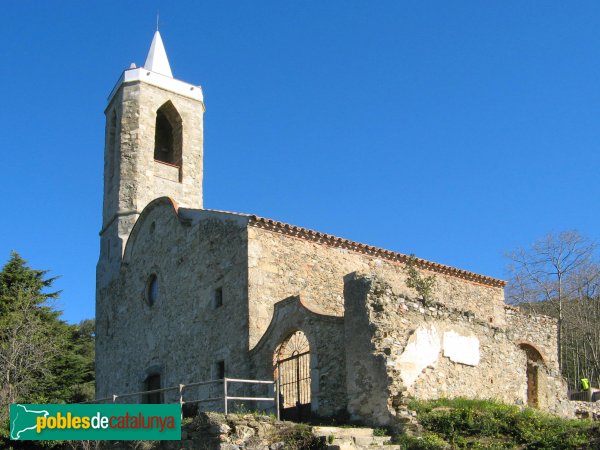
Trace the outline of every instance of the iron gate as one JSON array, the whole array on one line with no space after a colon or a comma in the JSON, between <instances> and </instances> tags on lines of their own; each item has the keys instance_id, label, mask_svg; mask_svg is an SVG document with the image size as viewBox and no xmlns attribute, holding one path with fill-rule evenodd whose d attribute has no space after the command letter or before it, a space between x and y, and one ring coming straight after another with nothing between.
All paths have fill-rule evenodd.
<instances>
[{"instance_id":1,"label":"iron gate","mask_svg":"<svg viewBox=\"0 0 600 450\"><path fill-rule=\"evenodd\" d=\"M297 331L284 342L277 353L277 375L279 387L279 394L280 412L282 420L305 421L310 420L311 402L310 352L307 338L301 331Z\"/></svg>"}]
</instances>

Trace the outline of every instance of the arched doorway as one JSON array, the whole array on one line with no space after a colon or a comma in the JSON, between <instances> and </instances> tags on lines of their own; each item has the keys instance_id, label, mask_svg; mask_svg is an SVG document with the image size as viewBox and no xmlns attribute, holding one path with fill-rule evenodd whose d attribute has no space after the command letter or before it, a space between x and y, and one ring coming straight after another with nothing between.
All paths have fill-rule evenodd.
<instances>
[{"instance_id":1,"label":"arched doorway","mask_svg":"<svg viewBox=\"0 0 600 450\"><path fill-rule=\"evenodd\" d=\"M284 420L304 421L310 419L311 403L310 349L306 335L301 331L296 331L287 337L276 349L274 355L275 371L274 375L279 384L280 416Z\"/></svg>"},{"instance_id":2,"label":"arched doorway","mask_svg":"<svg viewBox=\"0 0 600 450\"><path fill-rule=\"evenodd\" d=\"M531 345L526 343L522 343L518 345L525 353L527 357L526 373L527 387L527 405L531 407L538 408L540 405L540 369L543 368L543 357L537 349Z\"/></svg>"},{"instance_id":3,"label":"arched doorway","mask_svg":"<svg viewBox=\"0 0 600 450\"><path fill-rule=\"evenodd\" d=\"M150 391L162 389L161 381L161 377L159 373L150 373L144 381L144 391L147 393L143 394L142 403L149 404L159 404L163 403L163 392L147 392L145 391Z\"/></svg>"}]
</instances>

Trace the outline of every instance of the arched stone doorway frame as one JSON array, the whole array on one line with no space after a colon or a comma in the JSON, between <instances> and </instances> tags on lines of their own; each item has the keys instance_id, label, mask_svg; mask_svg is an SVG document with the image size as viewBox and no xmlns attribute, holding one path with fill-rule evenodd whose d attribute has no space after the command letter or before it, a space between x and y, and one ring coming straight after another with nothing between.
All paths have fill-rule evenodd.
<instances>
[{"instance_id":1,"label":"arched stone doorway frame","mask_svg":"<svg viewBox=\"0 0 600 450\"><path fill-rule=\"evenodd\" d=\"M528 406L536 408L541 408L541 389L543 380L542 376L546 373L547 369L546 361L542 352L535 344L527 341L518 341L517 346L526 354L526 384L527 388L526 393L526 401Z\"/></svg>"},{"instance_id":2,"label":"arched stone doorway frame","mask_svg":"<svg viewBox=\"0 0 600 450\"><path fill-rule=\"evenodd\" d=\"M311 391L311 412L320 416L333 415L346 408L346 399L344 395L346 385L345 378L346 374L345 359L332 366L332 362L343 347L344 331L343 327L344 317L329 316L313 310L303 302L299 296L292 296L275 303L271 322L257 344L250 351L250 356L253 375L259 379L270 379L275 373L274 355L282 342L293 333L299 330L305 333L310 347ZM322 330L328 330L326 340Z\"/></svg>"},{"instance_id":3,"label":"arched stone doorway frame","mask_svg":"<svg viewBox=\"0 0 600 450\"><path fill-rule=\"evenodd\" d=\"M315 367L314 358L309 339L305 332L299 329L294 331L282 340L273 353L273 377L278 383L279 388L278 397L280 404L280 412L283 419L301 421L310 419L311 414L313 371Z\"/></svg>"},{"instance_id":4,"label":"arched stone doorway frame","mask_svg":"<svg viewBox=\"0 0 600 450\"><path fill-rule=\"evenodd\" d=\"M147 367L143 372L140 378L141 392L145 392L141 396L141 403L148 404L159 404L164 403L164 392L147 393L146 391L163 388L165 384L164 365L155 363Z\"/></svg>"}]
</instances>

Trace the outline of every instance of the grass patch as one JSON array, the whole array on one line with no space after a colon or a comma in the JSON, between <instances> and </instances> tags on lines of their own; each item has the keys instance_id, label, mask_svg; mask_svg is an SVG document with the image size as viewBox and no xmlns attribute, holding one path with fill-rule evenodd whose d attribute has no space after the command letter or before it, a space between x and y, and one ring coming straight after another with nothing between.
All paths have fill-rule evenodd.
<instances>
[{"instance_id":1,"label":"grass patch","mask_svg":"<svg viewBox=\"0 0 600 450\"><path fill-rule=\"evenodd\" d=\"M325 441L314 436L311 431L311 427L305 424L298 424L291 428L281 430L276 440L284 442L284 448L287 450L323 450L327 448Z\"/></svg>"},{"instance_id":2,"label":"grass patch","mask_svg":"<svg viewBox=\"0 0 600 450\"><path fill-rule=\"evenodd\" d=\"M383 437L388 436L389 433L387 429L385 428L374 428L373 431L373 435L377 437Z\"/></svg>"},{"instance_id":3,"label":"grass patch","mask_svg":"<svg viewBox=\"0 0 600 450\"><path fill-rule=\"evenodd\" d=\"M421 437L403 437L404 442L399 442L409 449L441 449L445 448L462 449L583 449L600 448L600 425L589 421L560 419L530 408L522 409L514 405L507 405L486 400L448 399L441 399L433 401L422 402L412 401L408 407L416 411L418 420L427 432Z\"/></svg>"},{"instance_id":4,"label":"grass patch","mask_svg":"<svg viewBox=\"0 0 600 450\"><path fill-rule=\"evenodd\" d=\"M450 448L448 443L436 434L428 432L419 437L403 435L394 442L401 445L403 449L418 450L442 450Z\"/></svg>"}]
</instances>

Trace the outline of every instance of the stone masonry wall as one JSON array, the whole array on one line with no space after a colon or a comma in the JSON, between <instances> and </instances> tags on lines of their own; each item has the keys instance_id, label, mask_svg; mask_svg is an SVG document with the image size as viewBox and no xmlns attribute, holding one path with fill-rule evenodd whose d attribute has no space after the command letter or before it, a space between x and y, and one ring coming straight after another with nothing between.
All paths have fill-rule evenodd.
<instances>
[{"instance_id":1,"label":"stone masonry wall","mask_svg":"<svg viewBox=\"0 0 600 450\"><path fill-rule=\"evenodd\" d=\"M122 255L130 232L141 211L154 199L164 196L172 197L181 207L202 208L203 154L203 120L204 106L202 102L141 82L122 85L106 110L107 122L107 138L105 148L104 201L100 260L98 266L98 283L102 286L118 273ZM177 169L154 160L154 150L156 111L168 101L172 102L182 119L182 177L173 176L172 172ZM116 114L115 142L111 142L109 130L112 116Z\"/></svg>"},{"instance_id":2,"label":"stone masonry wall","mask_svg":"<svg viewBox=\"0 0 600 450\"><path fill-rule=\"evenodd\" d=\"M600 402L569 401L569 406L574 412L576 418L583 419L588 419L596 421L600 421Z\"/></svg>"},{"instance_id":3,"label":"stone masonry wall","mask_svg":"<svg viewBox=\"0 0 600 450\"><path fill-rule=\"evenodd\" d=\"M348 278L346 289L347 324L357 320L366 322L362 328L366 332L358 333L354 329L353 340L346 346L348 373L355 376L348 378L348 408L353 417L387 424L405 408L408 398L431 399L443 397L460 397L494 399L507 403L527 404L527 392L526 355L513 340L511 331L491 324L472 313L435 302L426 304L399 293L387 280L371 275L356 275ZM555 407L567 393L558 389L554 371L540 375L548 378L541 395L550 396L539 407L561 414ZM384 395L380 395L382 380L388 380ZM350 317L357 315L359 319Z\"/></svg>"},{"instance_id":4,"label":"stone masonry wall","mask_svg":"<svg viewBox=\"0 0 600 450\"><path fill-rule=\"evenodd\" d=\"M250 352L252 364L252 371L258 379L273 379L275 368L273 358L277 346L295 331L300 330L309 338L310 350L311 408L314 413L323 416L333 416L346 410L346 384L345 353L341 350L348 344L345 340L343 318L318 314L308 309L298 297L293 297L278 303L275 307L274 316L264 336L254 349Z\"/></svg>"},{"instance_id":5,"label":"stone masonry wall","mask_svg":"<svg viewBox=\"0 0 600 450\"><path fill-rule=\"evenodd\" d=\"M134 229L125 254L125 259L118 278L99 291L97 303L97 398L143 390L143 381L151 372L160 373L164 387L216 378L216 362L224 360L226 376L248 377L247 326L247 297L246 234L245 221L239 217L179 209L178 215L168 199L158 199L147 207ZM159 283L157 302L151 306L144 300L149 276L153 273L157 275ZM222 287L223 306L216 308L214 304L214 291Z\"/></svg>"},{"instance_id":6,"label":"stone masonry wall","mask_svg":"<svg viewBox=\"0 0 600 450\"><path fill-rule=\"evenodd\" d=\"M559 372L557 341L558 343L557 330L557 323L556 319L545 316L522 313L518 308L507 306L505 309L506 319L510 337L515 342L532 344L541 354L547 367L555 373Z\"/></svg>"},{"instance_id":7,"label":"stone masonry wall","mask_svg":"<svg viewBox=\"0 0 600 450\"><path fill-rule=\"evenodd\" d=\"M388 374L385 353L375 345L373 338L377 331L369 315L371 309L366 300L371 289L371 282L366 278L361 278L351 273L346 278L344 295L345 299L345 313L344 322L347 402L347 410L352 420L364 422L371 425L390 425L395 415L389 401L390 395L390 384L392 380Z\"/></svg>"},{"instance_id":8,"label":"stone masonry wall","mask_svg":"<svg viewBox=\"0 0 600 450\"><path fill-rule=\"evenodd\" d=\"M505 309L508 335L510 340L523 348L532 347L542 356L543 363L539 364L540 370L538 378L539 396L540 407L565 417L572 417L574 411L567 400L568 386L560 371L558 359L558 331L557 320L550 317L523 313L517 308L507 306Z\"/></svg>"},{"instance_id":9,"label":"stone masonry wall","mask_svg":"<svg viewBox=\"0 0 600 450\"><path fill-rule=\"evenodd\" d=\"M114 160L122 163L115 165L120 169L111 183L110 174L105 174L106 194L116 188L118 196L110 196L105 200L104 215L104 226L117 210L130 209L140 211L154 199L164 196L171 196L181 207L202 208L203 152L203 116L204 108L203 103L142 82L123 85L107 109L107 119L114 110L117 115L117 138L121 138L116 149L121 154ZM164 174L164 165L154 160L155 127L157 110L168 101L172 102L181 117L183 125L183 139L182 158L183 176L181 182L167 180ZM112 156L105 154L105 161L110 161ZM111 146L107 142L106 151Z\"/></svg>"},{"instance_id":10,"label":"stone masonry wall","mask_svg":"<svg viewBox=\"0 0 600 450\"><path fill-rule=\"evenodd\" d=\"M344 316L344 276L355 271L374 274L387 280L398 293L405 295L415 294L405 285L405 277L402 264L318 243L255 227L248 227L249 302L250 312L250 348L254 347L265 331L272 317L274 304L291 296L300 296L311 309L329 315ZM483 285L446 275L436 273L437 285L435 300L450 307L472 312L479 319L501 327L504 325L503 290L499 288Z\"/></svg>"}]
</instances>

